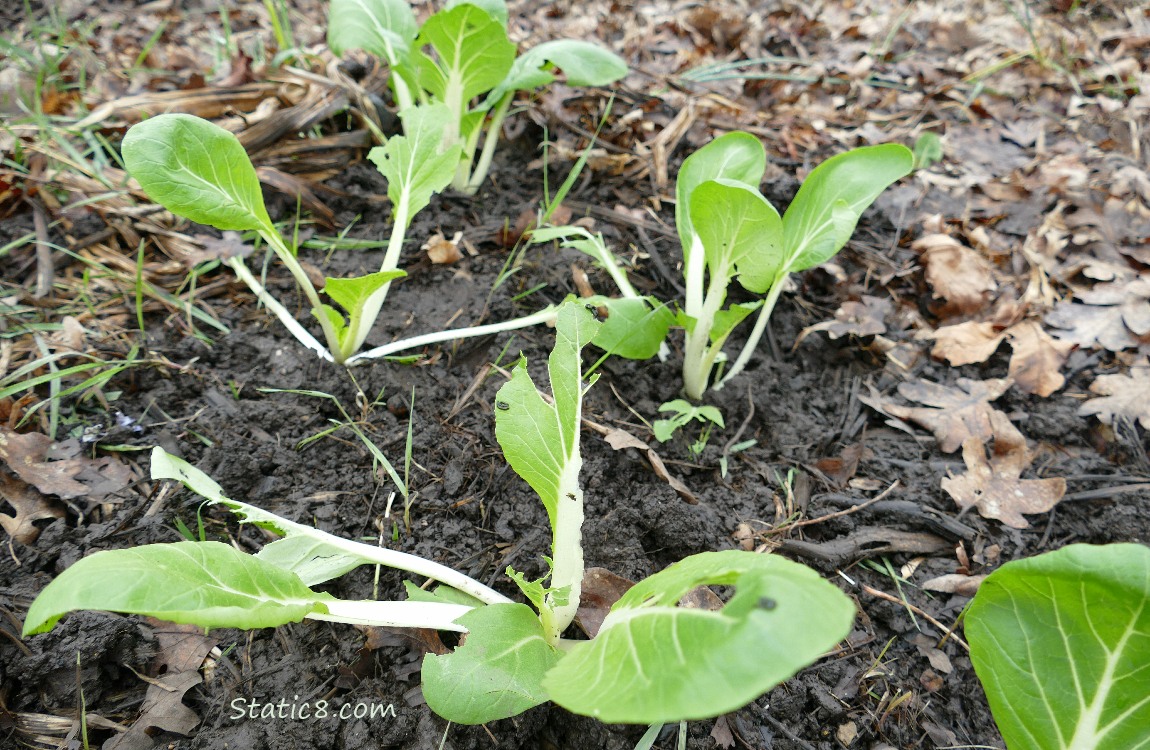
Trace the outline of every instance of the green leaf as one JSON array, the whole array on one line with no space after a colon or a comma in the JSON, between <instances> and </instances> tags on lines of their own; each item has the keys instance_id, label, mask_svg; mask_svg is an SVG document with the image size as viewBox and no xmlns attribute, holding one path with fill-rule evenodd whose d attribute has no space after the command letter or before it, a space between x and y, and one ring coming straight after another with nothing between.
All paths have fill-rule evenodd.
<instances>
[{"instance_id":1,"label":"green leaf","mask_svg":"<svg viewBox=\"0 0 1150 750\"><path fill-rule=\"evenodd\" d=\"M515 59L516 47L508 39L503 25L485 10L468 2L435 14L424 23L417 41L420 46L430 45L436 53L436 58L420 52L417 57L420 81L423 88L448 105L458 118L463 116L467 102L474 97L490 91L506 77Z\"/></svg>"},{"instance_id":2,"label":"green leaf","mask_svg":"<svg viewBox=\"0 0 1150 750\"><path fill-rule=\"evenodd\" d=\"M152 544L124 550L101 551L80 560L51 582L30 606L25 622L24 635L49 631L65 612L88 609L147 615L178 623L193 624L207 628L263 628L301 620L309 613L327 613L325 602L334 601L330 595L311 591L298 576L219 542L181 542L169 544Z\"/></svg>"},{"instance_id":3,"label":"green leaf","mask_svg":"<svg viewBox=\"0 0 1150 750\"><path fill-rule=\"evenodd\" d=\"M783 228L787 258L787 271L794 272L814 267L834 256L849 240L861 215L887 187L911 172L915 158L910 150L900 144L885 144L855 149L828 159L810 173L783 217Z\"/></svg>"},{"instance_id":4,"label":"green leaf","mask_svg":"<svg viewBox=\"0 0 1150 750\"><path fill-rule=\"evenodd\" d=\"M449 655L426 655L422 668L423 693L429 707L437 714L450 721L462 724L480 724L517 715L547 700L548 696L539 683L544 675L558 661L560 654L547 643L539 619L529 607L523 604L496 604L472 610L456 621L468 629L465 642Z\"/></svg>"},{"instance_id":5,"label":"green leaf","mask_svg":"<svg viewBox=\"0 0 1150 750\"><path fill-rule=\"evenodd\" d=\"M694 555L635 585L612 608L594 641L576 644L544 678L543 686L553 701L573 712L596 717L606 723L653 723L708 718L738 709L820 657L849 633L855 610L852 601L811 569L776 556L731 550ZM678 600L698 585L725 585L738 587L734 597L719 611L675 607Z\"/></svg>"},{"instance_id":6,"label":"green leaf","mask_svg":"<svg viewBox=\"0 0 1150 750\"><path fill-rule=\"evenodd\" d=\"M272 224L265 207L258 178L245 150L233 134L203 119L185 114L162 114L133 126L123 140L122 152L126 167L150 198L179 216L223 230L270 230Z\"/></svg>"},{"instance_id":7,"label":"green leaf","mask_svg":"<svg viewBox=\"0 0 1150 750\"><path fill-rule=\"evenodd\" d=\"M571 86L603 86L623 78L629 72L626 62L620 57L596 44L580 40L563 39L550 41L539 44L515 60L508 75L492 92L490 100L497 100L509 92L535 89L552 83L555 79L554 68L561 69L566 78L566 83Z\"/></svg>"},{"instance_id":8,"label":"green leaf","mask_svg":"<svg viewBox=\"0 0 1150 750\"><path fill-rule=\"evenodd\" d=\"M338 334L341 347L345 342L349 331L370 329L379 308L371 311L372 320L365 320L365 307L378 291L393 280L406 276L406 272L399 270L377 272L360 277L339 279L333 278L325 279L324 292L347 312L350 322L346 323L340 313L327 305L323 305L318 313L326 316Z\"/></svg>"},{"instance_id":9,"label":"green leaf","mask_svg":"<svg viewBox=\"0 0 1150 750\"><path fill-rule=\"evenodd\" d=\"M496 436L510 465L539 495L546 508L553 528L560 499L576 485L578 468L572 469L572 464L579 463L579 423L581 415L581 373L580 350L595 337L601 326L579 302L568 302L561 307L557 315L555 346L549 358L548 369L555 404L546 403L536 389L522 360L513 371L511 380L500 388L496 397Z\"/></svg>"},{"instance_id":10,"label":"green leaf","mask_svg":"<svg viewBox=\"0 0 1150 750\"><path fill-rule=\"evenodd\" d=\"M505 572L532 603L541 611L547 606L548 596L558 606L563 606L568 602L570 590L567 586L561 590L549 588L545 584L546 576L533 580L529 580L521 573L508 566ZM545 557L549 567L549 576L552 565L550 558Z\"/></svg>"},{"instance_id":11,"label":"green leaf","mask_svg":"<svg viewBox=\"0 0 1150 750\"><path fill-rule=\"evenodd\" d=\"M458 604L474 608L483 606L485 602L449 586L439 585L430 591L421 588L411 581L405 580L404 585L409 601L448 604Z\"/></svg>"},{"instance_id":12,"label":"green leaf","mask_svg":"<svg viewBox=\"0 0 1150 750\"><path fill-rule=\"evenodd\" d=\"M650 297L620 298L591 297L584 302L593 307L604 306L608 307L608 317L591 343L612 355L639 360L651 358L657 353L671 326L675 324L676 315L668 306Z\"/></svg>"},{"instance_id":13,"label":"green leaf","mask_svg":"<svg viewBox=\"0 0 1150 750\"><path fill-rule=\"evenodd\" d=\"M584 518L583 494L578 480L581 467L580 432L583 388L580 351L598 332L600 325L583 304L570 297L556 313L556 342L548 361L548 371L554 404L546 403L536 389L521 360L509 380L496 394L496 436L510 465L538 494L546 509L552 530L552 574L545 604L540 610L543 630L549 642L554 643L574 617L578 606L584 570L581 530Z\"/></svg>"},{"instance_id":14,"label":"green leaf","mask_svg":"<svg viewBox=\"0 0 1150 750\"><path fill-rule=\"evenodd\" d=\"M1112 748L1150 748L1150 586L1150 550L1141 544L1116 544L1103 546L1072 545L1056 551L1005 564L983 581L964 619L972 663L984 687L996 722L1009 749L1038 748L1045 750Z\"/></svg>"},{"instance_id":15,"label":"green leaf","mask_svg":"<svg viewBox=\"0 0 1150 750\"><path fill-rule=\"evenodd\" d=\"M766 169L766 156L764 148L757 138L745 132L737 131L718 137L696 151L685 159L677 176L675 220L684 253L689 254L694 236L690 207L692 195L698 186L709 180L726 180L743 183L757 190Z\"/></svg>"},{"instance_id":16,"label":"green leaf","mask_svg":"<svg viewBox=\"0 0 1150 750\"><path fill-rule=\"evenodd\" d=\"M460 147L456 145L444 149L442 144L446 124L451 118L451 112L444 104L418 105L401 114L405 135L392 136L383 146L372 148L368 157L388 181L388 195L396 209L397 217L402 217L404 230L408 227L413 217L429 203L432 195L441 191L450 183L459 159ZM399 206L404 206L406 210L400 211Z\"/></svg>"},{"instance_id":17,"label":"green leaf","mask_svg":"<svg viewBox=\"0 0 1150 750\"><path fill-rule=\"evenodd\" d=\"M718 311L714 317L714 321L709 333L710 342L723 342L734 328L753 312L762 306L764 300L757 300L752 302L735 304L724 310Z\"/></svg>"},{"instance_id":18,"label":"green leaf","mask_svg":"<svg viewBox=\"0 0 1150 750\"><path fill-rule=\"evenodd\" d=\"M509 18L509 13L506 4L503 0L449 0L444 6L444 10L449 10L457 6L467 4L475 6L485 11L490 17L498 22L502 28L507 29Z\"/></svg>"},{"instance_id":19,"label":"green leaf","mask_svg":"<svg viewBox=\"0 0 1150 750\"><path fill-rule=\"evenodd\" d=\"M691 193L690 202L691 223L704 249L709 274L727 280L737 273L742 286L752 292L763 293L770 287L783 263L783 225L777 211L753 186L723 178L703 182Z\"/></svg>"},{"instance_id":20,"label":"green leaf","mask_svg":"<svg viewBox=\"0 0 1150 750\"><path fill-rule=\"evenodd\" d=\"M308 586L314 586L334 579L364 564L363 560L355 556L338 553L322 540L304 536L292 536L275 540L263 546L256 555L258 559L295 574Z\"/></svg>"},{"instance_id":21,"label":"green leaf","mask_svg":"<svg viewBox=\"0 0 1150 750\"><path fill-rule=\"evenodd\" d=\"M337 55L342 56L346 50L361 49L385 60L394 67L407 57L418 31L417 21L407 0L331 0L328 31L328 46Z\"/></svg>"}]
</instances>

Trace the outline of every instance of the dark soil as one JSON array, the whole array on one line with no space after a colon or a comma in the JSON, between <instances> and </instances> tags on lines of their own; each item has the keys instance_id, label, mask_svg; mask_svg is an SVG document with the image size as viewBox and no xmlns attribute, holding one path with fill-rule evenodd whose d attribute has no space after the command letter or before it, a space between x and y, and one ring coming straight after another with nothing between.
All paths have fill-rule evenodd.
<instances>
[{"instance_id":1,"label":"dark soil","mask_svg":"<svg viewBox=\"0 0 1150 750\"><path fill-rule=\"evenodd\" d=\"M583 433L586 562L636 580L696 552L731 548L740 523L774 523L791 485L794 505L810 518L843 510L898 482L887 502L802 529L776 551L811 565L854 598L860 608L856 628L842 648L725 720L740 747L765 749L1002 747L963 646L950 637L941 646L952 668L948 673L929 652L944 634L904 605L873 596L866 587L900 597L893 578L861 562L918 563L917 579L955 571L958 544L974 559L973 572L1075 542L1150 540L1146 498L1068 499L1023 532L956 511L938 479L963 465L926 437L893 429L857 399L869 384L888 394L901 379L867 340L812 335L792 350L799 331L866 286L864 255L887 254L892 266L906 261L899 211L880 207L868 214L841 260L846 283L818 270L802 275L798 295L786 295L772 319L772 340L736 384L709 397L728 420L696 459L683 439L657 447L670 468L699 498L687 503L633 450L616 451L592 432ZM105 443L164 446L214 477L230 496L343 536L376 540L451 565L516 597L503 571L509 563L529 576L542 575L549 534L544 508L503 460L494 436L493 397L504 379L488 363L510 364L521 351L538 374L553 341L549 329L534 329L432 349L416 364L380 362L348 371L312 357L234 283L231 296L210 301L232 332L206 344L157 317L151 320L147 349L177 366L135 368L116 381L123 392L114 406L145 429L142 435L111 435ZM446 726L420 700L418 642L396 634L367 634L352 627L309 621L272 630L212 632L222 652L206 679L183 697L201 721L187 738L157 729L155 738L173 748L634 748L643 727L606 726L547 705L485 728ZM128 726L137 720L157 648L154 627L138 618L91 612L72 613L53 632L19 641L19 624L30 601L54 576L91 551L178 540L177 519L196 530L200 499L182 490L162 498L142 452L124 454L138 463L139 482L113 503L48 524L33 545L10 545L0 566L0 608L6 616L0 647L0 747L16 747L14 713L96 715ZM409 231L408 278L395 286L368 345L451 326L497 321L536 310L574 292L569 265L587 267L596 289L609 290L609 280L573 251L531 247L518 272L496 287L510 252L495 239L540 199L540 173L527 170L542 133L531 129L502 150L492 181L478 197L439 196ZM1068 478L1071 494L1110 484L1133 454L1103 444L1075 411L1085 384L1073 377L1067 388L1045 400L1011 392L999 402L1041 451L1037 469ZM654 441L634 413L649 419L681 388L678 354L666 363L609 360L586 402L586 417ZM329 400L263 389L307 389L332 395L397 466L402 459L414 389L410 529L398 498L385 518L392 486L348 428L299 446L343 417ZM381 239L391 231L385 211L362 197L386 192L372 167L361 165L329 183L352 196L332 203L341 226L361 214L354 236ZM236 717L253 702L297 705L322 700L331 706L391 706L384 716L347 720ZM680 258L677 243L656 234L640 238L632 225L599 221L611 246L657 254L672 269ZM417 248L436 231L461 233L479 253L450 266L433 266ZM637 198L646 187L599 175L573 197L581 204L611 206ZM219 509L203 511L204 534L254 549L266 539ZM949 626L969 600L902 585L906 601ZM865 449L853 477L873 482L859 490L832 481L814 465L860 442ZM938 382L1005 376L1006 361L953 369L923 358L913 374ZM339 252L326 265L331 275L350 275L378 268L379 252ZM373 571L365 567L330 585L332 594L353 599L373 596ZM641 259L633 273L639 286L667 300L678 296L653 262ZM727 477L717 469L723 448L754 408L742 437L757 445L730 457ZM689 748L716 748L714 720L691 723ZM304 317L287 274L272 264L271 287ZM381 598L402 598L402 576L384 571L378 583ZM26 214L5 222L0 244L26 231ZM796 186L785 182L764 188L783 207ZM115 733L89 720L88 739L97 745ZM674 734L665 734L659 747L674 747Z\"/></svg>"}]
</instances>

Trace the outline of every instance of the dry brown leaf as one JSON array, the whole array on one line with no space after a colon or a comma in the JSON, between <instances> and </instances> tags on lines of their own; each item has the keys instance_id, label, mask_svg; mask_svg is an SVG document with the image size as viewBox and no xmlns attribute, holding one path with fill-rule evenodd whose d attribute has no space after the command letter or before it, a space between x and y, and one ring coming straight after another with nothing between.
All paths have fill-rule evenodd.
<instances>
[{"instance_id":1,"label":"dry brown leaf","mask_svg":"<svg viewBox=\"0 0 1150 750\"><path fill-rule=\"evenodd\" d=\"M84 496L98 498L123 489L131 480L131 471L126 465L111 457L92 459L79 454L79 443L54 444L47 436L37 433L18 433L0 426L0 460L8 465L19 477L44 493L69 498Z\"/></svg>"},{"instance_id":2,"label":"dry brown leaf","mask_svg":"<svg viewBox=\"0 0 1150 750\"><path fill-rule=\"evenodd\" d=\"M1150 363L1144 362L1131 368L1129 374L1103 375L1097 377L1090 387L1090 391L1101 396L1084 402L1078 412L1080 416L1095 415L1105 424L1112 424L1116 416L1133 421L1137 420L1144 428L1150 429Z\"/></svg>"},{"instance_id":3,"label":"dry brown leaf","mask_svg":"<svg viewBox=\"0 0 1150 750\"><path fill-rule=\"evenodd\" d=\"M451 264L457 262L463 257L458 245L462 233L457 233L453 240L447 240L442 233L437 233L431 236L423 248L427 252L429 260L434 264Z\"/></svg>"},{"instance_id":4,"label":"dry brown leaf","mask_svg":"<svg viewBox=\"0 0 1150 750\"><path fill-rule=\"evenodd\" d=\"M593 567L586 569L581 587L579 605L577 615L579 625L589 637L594 639L611 607L634 585L633 581L619 576L604 568Z\"/></svg>"},{"instance_id":5,"label":"dry brown leaf","mask_svg":"<svg viewBox=\"0 0 1150 750\"><path fill-rule=\"evenodd\" d=\"M1007 332L1013 352L1009 365L1008 374L1022 391L1045 398L1064 386L1065 379L1060 371L1073 347L1072 343L1054 339L1034 321L1023 321L1010 328Z\"/></svg>"},{"instance_id":6,"label":"dry brown leaf","mask_svg":"<svg viewBox=\"0 0 1150 750\"><path fill-rule=\"evenodd\" d=\"M963 323L942 327L933 332L930 337L936 342L931 352L932 356L948 361L952 365L958 366L984 362L997 350L1005 336L993 323L969 321Z\"/></svg>"},{"instance_id":7,"label":"dry brown leaf","mask_svg":"<svg viewBox=\"0 0 1150 750\"><path fill-rule=\"evenodd\" d=\"M967 597L973 597L977 591L982 582L987 576L986 574L971 576L956 573L947 574L930 579L919 585L921 589L945 593L951 593Z\"/></svg>"},{"instance_id":8,"label":"dry brown leaf","mask_svg":"<svg viewBox=\"0 0 1150 750\"><path fill-rule=\"evenodd\" d=\"M644 452L656 475L668 483L682 499L692 504L698 504L698 498L687 486L668 472L664 463L655 450L633 435L622 429L612 428L603 435L606 442L615 450L620 450L626 448L635 448Z\"/></svg>"},{"instance_id":9,"label":"dry brown leaf","mask_svg":"<svg viewBox=\"0 0 1150 750\"><path fill-rule=\"evenodd\" d=\"M709 736L716 742L716 746L727 750L735 745L735 738L725 715L719 717L715 720L715 724Z\"/></svg>"},{"instance_id":10,"label":"dry brown leaf","mask_svg":"<svg viewBox=\"0 0 1150 750\"><path fill-rule=\"evenodd\" d=\"M1150 278L1138 277L1131 279L1099 284L1090 289L1076 291L1075 296L1086 304L1060 303L1046 317L1046 322L1061 330L1054 332L1059 338L1082 347L1093 347L1099 345L1111 351L1137 347L1150 339Z\"/></svg>"},{"instance_id":11,"label":"dry brown leaf","mask_svg":"<svg viewBox=\"0 0 1150 750\"><path fill-rule=\"evenodd\" d=\"M1102 306L1084 305L1062 302L1046 315L1045 322L1055 328L1054 334L1061 340L1082 348L1094 348L1098 346L1114 352L1129 348L1136 348L1142 343L1127 327L1123 318L1123 309L1118 306Z\"/></svg>"},{"instance_id":12,"label":"dry brown leaf","mask_svg":"<svg viewBox=\"0 0 1150 750\"><path fill-rule=\"evenodd\" d=\"M997 413L989 403L1003 394L1011 384L1010 379L992 379L980 381L960 377L956 382L956 388L923 381L906 382L899 385L898 392L905 398L933 407L909 407L883 399L876 394L860 397L860 401L883 413L912 421L933 432L943 452L954 452L969 439L974 439L980 444L993 437L992 415Z\"/></svg>"},{"instance_id":13,"label":"dry brown leaf","mask_svg":"<svg viewBox=\"0 0 1150 750\"><path fill-rule=\"evenodd\" d=\"M942 234L932 234L921 238L912 245L913 249L920 251L926 279L933 291L935 298L945 300L945 304L938 312L941 316L970 315L983 309L996 287L989 261L976 251L963 245L948 235Z\"/></svg>"},{"instance_id":14,"label":"dry brown leaf","mask_svg":"<svg viewBox=\"0 0 1150 750\"><path fill-rule=\"evenodd\" d=\"M148 623L154 627L159 650L150 668L154 678L142 677L148 684L140 715L128 731L115 737L103 746L105 750L150 750L154 745L153 736L162 731L188 735L200 722L198 715L182 702L186 692L200 684L202 679L199 669L217 641L207 636L197 626L175 624L148 618Z\"/></svg>"},{"instance_id":15,"label":"dry brown leaf","mask_svg":"<svg viewBox=\"0 0 1150 750\"><path fill-rule=\"evenodd\" d=\"M999 519L1003 524L1016 528L1027 528L1029 524L1022 515L1048 512L1062 497L1067 489L1064 478L1025 480L1020 478L1023 471L1030 463L1031 457L1022 435L1002 412L992 411L991 416L994 444L989 461L982 440L972 437L963 441L963 457L968 473L958 476L951 474L941 482L941 486L963 510L974 507L984 518Z\"/></svg>"},{"instance_id":16,"label":"dry brown leaf","mask_svg":"<svg viewBox=\"0 0 1150 750\"><path fill-rule=\"evenodd\" d=\"M30 485L16 478L0 471L0 500L5 501L14 509L15 515L0 514L0 527L16 541L25 545L32 545L41 532L34 522L51 518L63 518L65 514L64 509Z\"/></svg>"},{"instance_id":17,"label":"dry brown leaf","mask_svg":"<svg viewBox=\"0 0 1150 750\"><path fill-rule=\"evenodd\" d=\"M890 298L880 298L862 294L860 301L847 301L835 312L833 320L826 321L804 328L796 340L796 345L811 333L818 331L826 331L832 340L848 334L859 336L878 335L886 333L885 317L891 313L893 307Z\"/></svg>"}]
</instances>

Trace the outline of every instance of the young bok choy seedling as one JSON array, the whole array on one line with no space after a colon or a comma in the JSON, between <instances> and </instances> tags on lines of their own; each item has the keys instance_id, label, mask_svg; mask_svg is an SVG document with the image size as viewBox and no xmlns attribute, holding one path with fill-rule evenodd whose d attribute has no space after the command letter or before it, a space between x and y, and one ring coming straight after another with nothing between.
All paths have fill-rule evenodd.
<instances>
[{"instance_id":1,"label":"young bok choy seedling","mask_svg":"<svg viewBox=\"0 0 1150 750\"><path fill-rule=\"evenodd\" d=\"M556 67L562 71L569 86L597 86L615 82L627 74L627 64L616 55L590 42L569 39L544 42L516 58L516 47L507 36L508 10L503 0L448 1L441 10L429 17L420 29L407 0L331 0L328 45L337 55L357 47L388 62L392 89L401 115L417 104L440 103L446 107L441 113L445 146L460 146L451 185L457 190L474 194L486 178L499 138L500 131L516 92L544 87L554 81ZM476 163L475 156L481 138L484 146Z\"/></svg>"},{"instance_id":2,"label":"young bok choy seedling","mask_svg":"<svg viewBox=\"0 0 1150 750\"><path fill-rule=\"evenodd\" d=\"M578 608L583 577L580 423L585 385L580 353L601 326L581 302L569 301L558 310L556 344L548 362L551 400L537 392L522 360L496 396L496 435L510 464L541 498L553 531L549 579L530 581L509 567L508 573L534 609L445 566L418 557L344 539L225 497L217 484L186 462L153 449L152 477L176 479L214 503L228 507L245 521L284 535L252 556L220 542L185 542L97 552L72 565L46 587L28 609L24 635L46 632L69 610L96 609L142 614L205 627L265 627L307 619L466 631L468 637L452 654L425 656L422 688L430 709L453 722L475 724L510 717L549 700L575 712L613 723L656 723L713 717L739 708L818 658L848 633L855 613L851 600L809 568L778 556L731 550L693 555L638 583L613 605L593 641L563 637ZM408 583L409 602L346 601L312 589L363 564L378 564L429 577L444 585L430 592ZM705 584L734 587L734 595L718 610L676 606L690 591Z\"/></svg>"},{"instance_id":3,"label":"young bok choy seedling","mask_svg":"<svg viewBox=\"0 0 1150 750\"><path fill-rule=\"evenodd\" d=\"M812 171L782 217L758 190L767 164L764 150L757 138L738 131L717 138L688 157L680 169L676 189L676 223L683 249L686 296L682 319L687 332L683 364L684 392L698 401L706 390L722 348L733 328L758 308L758 320L738 357L714 387L720 388L743 370L765 331L766 324L789 275L825 263L848 242L861 215L885 189L913 169L913 153L902 145L890 144L858 148L828 159ZM736 278L743 289L766 298L723 309L730 283Z\"/></svg>"},{"instance_id":4,"label":"young bok choy seedling","mask_svg":"<svg viewBox=\"0 0 1150 750\"><path fill-rule=\"evenodd\" d=\"M223 230L254 231L264 240L289 271L307 299L324 335L325 344L321 344L265 289L238 255L225 261L302 344L327 360L350 365L407 348L458 338L488 334L537 324L554 319L554 307L529 316L486 326L445 331L383 346L357 355L381 309L392 281L406 275L398 268L403 242L413 217L452 180L460 149L458 145L443 147L445 104L416 105L402 114L406 132L371 150L368 156L387 179L393 210L393 227L379 271L356 278L326 278L322 291L339 309L323 300L291 248L283 239L266 212L257 172L235 135L203 119L184 114L162 114L133 126L125 136L122 149L127 168L149 197L176 215Z\"/></svg>"}]
</instances>

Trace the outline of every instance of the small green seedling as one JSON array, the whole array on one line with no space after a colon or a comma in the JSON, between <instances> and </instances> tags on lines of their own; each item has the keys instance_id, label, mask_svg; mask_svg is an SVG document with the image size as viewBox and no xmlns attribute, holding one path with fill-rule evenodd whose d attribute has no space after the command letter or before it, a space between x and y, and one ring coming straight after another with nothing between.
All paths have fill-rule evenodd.
<instances>
[{"instance_id":1,"label":"small green seedling","mask_svg":"<svg viewBox=\"0 0 1150 750\"><path fill-rule=\"evenodd\" d=\"M766 154L759 140L746 132L732 132L714 140L684 160L677 179L676 223L684 254L685 300L677 317L654 298L638 296L601 238L573 225L535 231L534 241L558 240L589 255L614 278L623 297L617 300L596 298L596 305L606 305L611 313L608 321L617 338L636 342L635 349L611 348L598 340L594 343L621 357L645 358L660 350L670 326L677 321L687 331L683 368L684 392L690 399L700 400L710 384L717 364L726 359L722 348L735 327L758 309L758 320L738 358L713 387L718 390L744 369L764 333L766 324L790 274L825 263L847 244L862 213L890 185L910 172L915 160L910 150L895 143L861 148L830 158L813 170L782 217L758 189L766 168ZM744 289L765 298L724 307L731 282L737 280ZM617 308L626 310L612 323Z\"/></svg>"},{"instance_id":2,"label":"small green seedling","mask_svg":"<svg viewBox=\"0 0 1150 750\"><path fill-rule=\"evenodd\" d=\"M509 567L508 574L531 604L519 603L452 569L418 557L344 539L227 498L217 484L189 464L154 448L152 477L176 479L214 503L228 507L245 521L284 535L252 556L219 542L182 542L95 553L72 565L46 587L28 609L24 635L46 632L69 610L96 609L142 614L203 627L270 627L307 618L350 623L467 631L467 639L452 653L424 658L422 690L430 708L451 722L477 724L513 716L547 700L606 722L654 724L717 716L739 708L811 663L849 633L855 612L851 600L809 568L780 557L733 550L695 554L636 584L612 607L593 641L564 638L578 608L584 571L581 529L585 507L579 482L581 405L585 390L580 353L601 325L581 303L570 301L558 310L555 347L547 364L553 399L542 398L521 361L496 397L496 435L510 464L542 499L553 531L549 579L530 581ZM432 592L407 583L408 601L346 601L312 589L363 564L384 565L444 583ZM678 602L697 586L732 586L735 592L719 610L678 607Z\"/></svg>"},{"instance_id":3,"label":"small green seedling","mask_svg":"<svg viewBox=\"0 0 1150 750\"><path fill-rule=\"evenodd\" d=\"M602 86L626 76L627 64L616 55L592 43L579 40L558 40L545 42L516 57L516 46L507 38L508 10L503 0L449 1L419 27L407 0L331 0L328 45L337 55L358 47L388 62L395 99L401 115L418 104L438 103L446 107L439 112L445 147L459 146L453 170L452 187L473 195L481 186L490 167L502 126L516 92L544 87L556 79L555 69L560 69L571 86ZM475 156L481 138L485 142L477 163Z\"/></svg>"},{"instance_id":4,"label":"small green seedling","mask_svg":"<svg viewBox=\"0 0 1150 750\"><path fill-rule=\"evenodd\" d=\"M1077 545L1002 565L982 583L965 616L965 631L969 641L971 661L986 693L994 718L1009 750L1083 750L1150 748L1150 548L1140 544Z\"/></svg>"},{"instance_id":5,"label":"small green seedling","mask_svg":"<svg viewBox=\"0 0 1150 750\"><path fill-rule=\"evenodd\" d=\"M691 446L692 455L698 456L703 452L709 439L712 426L725 427L721 412L715 406L696 406L683 399L677 399L664 403L659 408L659 413L672 413L671 418L656 420L652 425L655 437L660 442L665 442L671 439L677 431L693 421L703 422L703 428L699 438Z\"/></svg>"},{"instance_id":6,"label":"small green seedling","mask_svg":"<svg viewBox=\"0 0 1150 750\"><path fill-rule=\"evenodd\" d=\"M889 185L912 171L914 155L902 145L888 144L855 149L828 159L810 173L782 218L757 189L767 166L765 152L758 139L744 132L732 132L714 140L684 160L677 179L676 223L683 249L686 295L681 321L687 331L683 368L684 392L695 401L702 398L729 334L743 319L758 309L759 317L743 349L725 375L714 386L717 390L743 370L765 331L766 324L789 275L825 263L848 242L862 213ZM730 282L736 279L746 291L766 295L764 299L723 308Z\"/></svg>"},{"instance_id":7,"label":"small green seedling","mask_svg":"<svg viewBox=\"0 0 1150 750\"><path fill-rule=\"evenodd\" d=\"M393 206L393 228L379 272L355 278L326 278L322 292L332 304L323 301L298 259L273 224L264 204L258 176L242 145L233 134L205 120L186 114L162 114L131 127L121 147L127 168L151 199L179 216L223 230L254 231L270 246L304 293L323 332L325 343L321 345L258 281L238 255L225 261L300 342L326 360L349 364L448 339L487 334L541 323L554 318L554 307L513 321L466 329L446 331L358 353L382 307L392 281L406 275L398 266L405 234L414 216L451 181L460 149L458 145L442 148L446 108L441 103L416 106L402 113L406 134L390 138L383 146L374 148L368 155L388 181L388 194Z\"/></svg>"}]
</instances>

